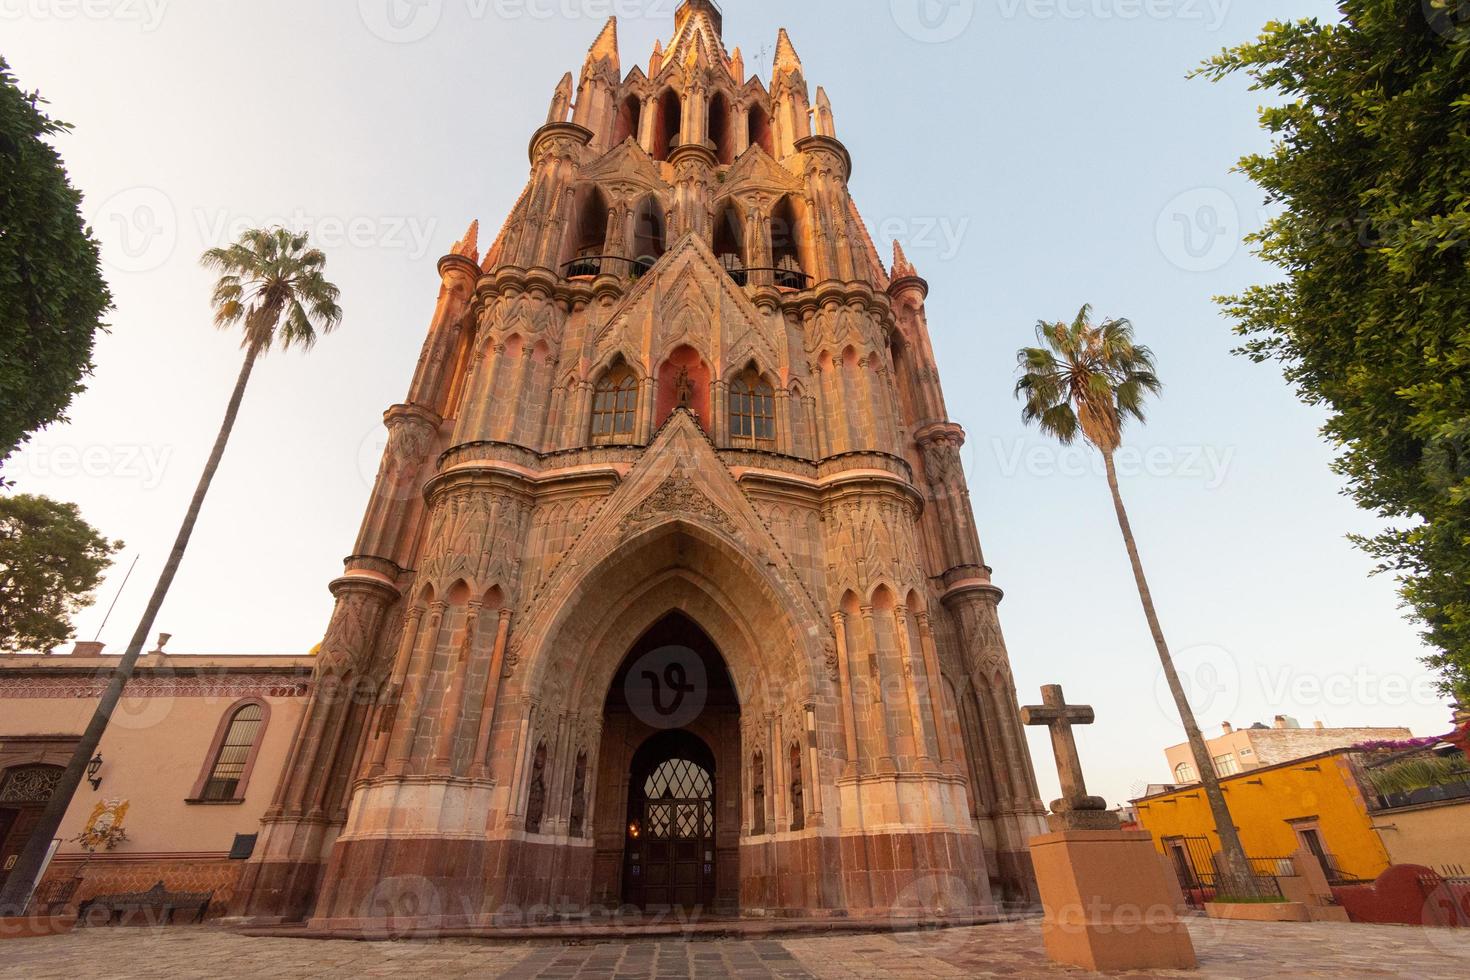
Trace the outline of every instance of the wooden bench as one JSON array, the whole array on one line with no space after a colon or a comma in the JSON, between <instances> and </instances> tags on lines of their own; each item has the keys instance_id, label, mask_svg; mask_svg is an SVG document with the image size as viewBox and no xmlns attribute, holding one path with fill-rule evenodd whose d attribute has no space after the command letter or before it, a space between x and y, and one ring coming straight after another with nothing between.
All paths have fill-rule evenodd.
<instances>
[{"instance_id":1,"label":"wooden bench","mask_svg":"<svg viewBox=\"0 0 1470 980\"><path fill-rule=\"evenodd\" d=\"M161 881L148 891L94 897L79 904L77 914L79 924L88 925L99 924L96 920L96 913L106 913L100 924L110 924L114 919L122 922L129 913L149 913L149 924L173 924L175 912L193 912L195 924L203 922L213 897L214 892L202 893L169 892Z\"/></svg>"}]
</instances>

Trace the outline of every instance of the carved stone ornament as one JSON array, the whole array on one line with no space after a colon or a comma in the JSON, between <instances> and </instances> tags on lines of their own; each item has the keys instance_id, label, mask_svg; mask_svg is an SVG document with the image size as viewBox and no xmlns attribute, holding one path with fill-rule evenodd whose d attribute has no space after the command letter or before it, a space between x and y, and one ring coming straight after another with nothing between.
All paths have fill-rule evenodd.
<instances>
[{"instance_id":1,"label":"carved stone ornament","mask_svg":"<svg viewBox=\"0 0 1470 980\"><path fill-rule=\"evenodd\" d=\"M627 532L663 519L671 514L691 516L728 531L734 532L735 526L730 517L689 481L680 475L672 475L622 520L621 527Z\"/></svg>"}]
</instances>

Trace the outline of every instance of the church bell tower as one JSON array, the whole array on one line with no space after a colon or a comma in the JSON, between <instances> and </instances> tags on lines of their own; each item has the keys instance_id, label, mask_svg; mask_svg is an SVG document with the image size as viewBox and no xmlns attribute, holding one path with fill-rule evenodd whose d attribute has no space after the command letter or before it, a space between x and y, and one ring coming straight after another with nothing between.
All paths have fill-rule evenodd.
<instances>
[{"instance_id":1,"label":"church bell tower","mask_svg":"<svg viewBox=\"0 0 1470 980\"><path fill-rule=\"evenodd\" d=\"M547 121L530 137L528 183L493 239L474 224L438 263L438 295L406 398L385 413L389 441L359 537L332 592L335 602L310 701L237 900L240 914L336 927L392 922L491 929L513 908L701 907L742 914L824 914L980 908L1033 895L1026 841L1044 825L997 610L1002 597L983 558L960 455L965 433L947 416L924 307L929 287L897 245L885 266L848 191L854 164L825 89L812 87L784 29L764 80L724 45L722 11L712 0L684 0L668 41L625 71L613 19L593 41L579 74L553 79Z\"/></svg>"}]
</instances>

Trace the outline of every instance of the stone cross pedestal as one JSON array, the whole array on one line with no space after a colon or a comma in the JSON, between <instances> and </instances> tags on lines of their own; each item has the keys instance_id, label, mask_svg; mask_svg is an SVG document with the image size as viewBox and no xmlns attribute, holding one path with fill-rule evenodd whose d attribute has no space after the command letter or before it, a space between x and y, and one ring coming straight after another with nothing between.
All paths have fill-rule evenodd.
<instances>
[{"instance_id":1,"label":"stone cross pedestal","mask_svg":"<svg viewBox=\"0 0 1470 980\"><path fill-rule=\"evenodd\" d=\"M1043 687L1043 705L1022 708L1025 725L1050 728L1063 797L1053 803L1049 823L1053 833L1032 839L1029 846L1044 908L1043 935L1048 955L1054 962L1095 971L1123 971L1157 969L1195 969L1197 962L1190 935L1176 914L1177 892L1148 832L1122 832L1118 816L1108 810L1105 799L1088 795L1072 727L1092 724L1096 718L1092 707L1068 705L1060 685Z\"/></svg>"}]
</instances>

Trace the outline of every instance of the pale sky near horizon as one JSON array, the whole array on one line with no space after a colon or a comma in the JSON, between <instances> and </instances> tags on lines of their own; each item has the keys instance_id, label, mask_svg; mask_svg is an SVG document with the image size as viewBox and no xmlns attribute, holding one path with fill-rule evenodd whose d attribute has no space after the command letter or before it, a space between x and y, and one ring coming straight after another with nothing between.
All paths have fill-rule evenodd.
<instances>
[{"instance_id":1,"label":"pale sky near horizon","mask_svg":"<svg viewBox=\"0 0 1470 980\"><path fill-rule=\"evenodd\" d=\"M1275 0L1271 13L1241 0L727 0L725 40L744 49L748 70L768 78L778 26L788 26L812 86L825 86L856 166L851 189L884 255L897 237L933 288L928 311L951 414L968 429L967 465L986 558L1008 596L1001 611L1023 704L1050 682L1097 709L1098 725L1079 734L1092 790L1116 803L1167 776L1163 748L1184 739L1167 700L1099 466L1084 449L1062 450L1022 424L1012 393L1014 357L1038 318L1069 318L1087 301L1103 315L1128 315L1156 353L1167 388L1147 427L1129 431L1123 485L1162 617L1208 734L1285 714L1334 726L1407 725L1419 736L1445 732L1450 711L1418 659L1424 652L1389 579L1370 577L1372 562L1344 539L1379 525L1342 496L1317 410L1299 404L1276 370L1230 354L1236 340L1211 298L1273 276L1237 240L1262 222L1262 194L1230 170L1240 154L1266 146L1246 84L1184 78L1207 55L1254 37L1267 17L1335 16L1328 0ZM117 305L88 391L73 404L71 422L39 434L5 470L21 490L78 502L88 520L128 546L76 627L91 640L135 555L140 564L100 637L117 653L133 631L209 449L240 361L236 339L212 331L200 252L257 223L284 222L311 230L344 294L345 325L308 356L274 354L261 364L179 578L157 623L178 653L304 653L320 640L332 606L326 587L351 549L382 445L381 412L404 397L438 288L435 261L477 216L492 236L527 180L526 146L563 71L577 70L608 13L618 11L625 72L672 34L674 0L255 0L251 4L146 0L0 0L0 51L25 89L38 89L76 132L57 141L103 245ZM1030 733L1046 799L1057 787L1045 733Z\"/></svg>"}]
</instances>

